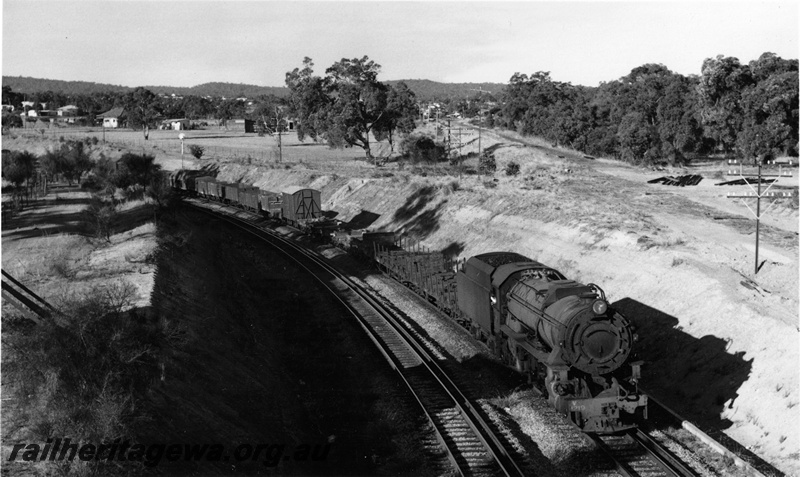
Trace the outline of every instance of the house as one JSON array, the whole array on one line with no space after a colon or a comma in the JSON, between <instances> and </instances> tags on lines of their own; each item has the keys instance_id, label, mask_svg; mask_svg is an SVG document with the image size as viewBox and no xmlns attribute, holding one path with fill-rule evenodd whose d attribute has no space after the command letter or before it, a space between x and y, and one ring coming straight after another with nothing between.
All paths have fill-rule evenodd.
<instances>
[{"instance_id":1,"label":"house","mask_svg":"<svg viewBox=\"0 0 800 477\"><path fill-rule=\"evenodd\" d=\"M116 128L121 127L126 116L125 112L123 107L116 107L104 113L97 115L96 118L101 118L103 121L102 125L106 128Z\"/></svg>"},{"instance_id":2,"label":"house","mask_svg":"<svg viewBox=\"0 0 800 477\"><path fill-rule=\"evenodd\" d=\"M79 115L79 108L75 105L67 105L62 107L58 108L57 113L58 116L67 117L74 117Z\"/></svg>"},{"instance_id":3,"label":"house","mask_svg":"<svg viewBox=\"0 0 800 477\"><path fill-rule=\"evenodd\" d=\"M34 108L35 102L31 101L22 101L21 104L23 108L27 107L32 108ZM40 108L40 109L44 109L48 107L46 102L41 102L40 104L39 102Z\"/></svg>"},{"instance_id":4,"label":"house","mask_svg":"<svg viewBox=\"0 0 800 477\"><path fill-rule=\"evenodd\" d=\"M32 109L27 111L27 115L30 117L54 117L58 116L57 111L51 110L44 110L44 109L37 111Z\"/></svg>"},{"instance_id":5,"label":"house","mask_svg":"<svg viewBox=\"0 0 800 477\"><path fill-rule=\"evenodd\" d=\"M255 133L255 121L250 119L238 118L233 119L229 119L225 121L220 123L220 127L224 127L228 130L236 130L243 131L246 133Z\"/></svg>"},{"instance_id":6,"label":"house","mask_svg":"<svg viewBox=\"0 0 800 477\"><path fill-rule=\"evenodd\" d=\"M182 130L186 130L190 128L190 123L189 119L182 118L184 119L166 119L161 122L161 129Z\"/></svg>"}]
</instances>

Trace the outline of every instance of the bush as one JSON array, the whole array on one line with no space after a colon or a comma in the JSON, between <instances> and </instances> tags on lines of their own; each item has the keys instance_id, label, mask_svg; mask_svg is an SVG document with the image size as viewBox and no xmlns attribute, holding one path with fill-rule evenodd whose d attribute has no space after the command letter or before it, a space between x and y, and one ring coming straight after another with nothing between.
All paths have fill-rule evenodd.
<instances>
[{"instance_id":1,"label":"bush","mask_svg":"<svg viewBox=\"0 0 800 477\"><path fill-rule=\"evenodd\" d=\"M479 167L478 169L481 174L493 174L497 168L496 161L493 155L485 154L480 157L479 163Z\"/></svg>"},{"instance_id":2,"label":"bush","mask_svg":"<svg viewBox=\"0 0 800 477\"><path fill-rule=\"evenodd\" d=\"M151 155L141 154L125 153L116 163L117 167L110 179L111 183L118 188L127 191L128 198L139 198L143 196L147 186L149 186L154 178L159 177L160 165L154 163L155 157Z\"/></svg>"},{"instance_id":3,"label":"bush","mask_svg":"<svg viewBox=\"0 0 800 477\"><path fill-rule=\"evenodd\" d=\"M61 314L36 326L26 326L28 322L11 320L3 314L4 379L15 384L6 390L12 395L15 407L24 413L29 440L42 442L55 437L68 436L72 442L109 443L115 439L136 441L136 424L148 420L145 402L172 351L185 344L185 333L165 320L137 314L129 309L136 298L136 286L123 281L96 287L66 298L60 305ZM142 470L139 462L98 460L86 462L76 459L72 462L66 461L42 462L48 469L41 475L134 475Z\"/></svg>"},{"instance_id":4,"label":"bush","mask_svg":"<svg viewBox=\"0 0 800 477\"><path fill-rule=\"evenodd\" d=\"M509 176L515 176L519 174L520 172L520 165L514 161L510 161L506 166L505 171L506 175Z\"/></svg>"},{"instance_id":5,"label":"bush","mask_svg":"<svg viewBox=\"0 0 800 477\"><path fill-rule=\"evenodd\" d=\"M153 178L147 188L146 191L147 196L154 200L159 208L163 208L168 207L170 203L175 197L171 187L167 184L166 173L160 170Z\"/></svg>"},{"instance_id":6,"label":"bush","mask_svg":"<svg viewBox=\"0 0 800 477\"><path fill-rule=\"evenodd\" d=\"M110 242L110 238L117 215L116 207L112 204L105 201L95 196L91 200L90 204L83 213L85 225L90 233L94 234L97 238L104 238Z\"/></svg>"},{"instance_id":7,"label":"bush","mask_svg":"<svg viewBox=\"0 0 800 477\"><path fill-rule=\"evenodd\" d=\"M205 149L203 146L193 144L189 146L189 150L192 156L199 160L200 159L201 159L204 153Z\"/></svg>"},{"instance_id":8,"label":"bush","mask_svg":"<svg viewBox=\"0 0 800 477\"><path fill-rule=\"evenodd\" d=\"M83 174L91 170L94 165L91 157L91 153L82 140L67 139L56 148L52 148L46 151L40 160L40 164L43 170L50 176L57 174L63 175L71 186L73 181L79 181Z\"/></svg>"},{"instance_id":9,"label":"bush","mask_svg":"<svg viewBox=\"0 0 800 477\"><path fill-rule=\"evenodd\" d=\"M400 153L412 163L426 162L435 163L446 160L446 151L444 146L436 143L432 137L422 135L412 134L402 140L400 144Z\"/></svg>"}]
</instances>

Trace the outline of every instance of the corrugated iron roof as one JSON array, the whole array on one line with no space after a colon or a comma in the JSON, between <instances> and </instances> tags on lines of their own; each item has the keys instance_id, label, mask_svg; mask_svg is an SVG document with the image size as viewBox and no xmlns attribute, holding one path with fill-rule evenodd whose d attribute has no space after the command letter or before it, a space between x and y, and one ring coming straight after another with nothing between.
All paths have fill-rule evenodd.
<instances>
[{"instance_id":1,"label":"corrugated iron roof","mask_svg":"<svg viewBox=\"0 0 800 477\"><path fill-rule=\"evenodd\" d=\"M116 107L104 113L100 114L99 113L96 117L104 118L119 117L123 116L124 114L124 107Z\"/></svg>"}]
</instances>

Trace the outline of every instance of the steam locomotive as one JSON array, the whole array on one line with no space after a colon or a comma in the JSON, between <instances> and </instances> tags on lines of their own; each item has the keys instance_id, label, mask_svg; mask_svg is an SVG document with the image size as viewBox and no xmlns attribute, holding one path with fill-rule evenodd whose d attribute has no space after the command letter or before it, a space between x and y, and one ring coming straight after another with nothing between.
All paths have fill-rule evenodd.
<instances>
[{"instance_id":1,"label":"steam locomotive","mask_svg":"<svg viewBox=\"0 0 800 477\"><path fill-rule=\"evenodd\" d=\"M530 382L538 384L554 408L566 416L585 433L613 433L636 427L647 418L647 396L638 390L642 362L634 359L633 349L637 337L632 326L624 316L610 306L602 289L594 284L585 285L567 278L557 270L514 252L496 252L480 254L463 261L453 262L438 252L430 252L406 244L407 251L389 234L376 233L363 235L341 245L375 261L381 270L415 291L467 329L505 363L528 376Z\"/></svg>"},{"instance_id":2,"label":"steam locomotive","mask_svg":"<svg viewBox=\"0 0 800 477\"><path fill-rule=\"evenodd\" d=\"M640 378L642 362L630 360L636 337L629 322L609 305L602 289L594 284L585 285L568 279L556 270L516 253L497 252L478 255L467 260L456 274L458 312L469 320L476 335L485 338L498 355L506 362L532 378L543 380L549 402L585 432L608 433L635 427L641 419L646 419L647 396L638 392L637 382Z\"/></svg>"}]
</instances>

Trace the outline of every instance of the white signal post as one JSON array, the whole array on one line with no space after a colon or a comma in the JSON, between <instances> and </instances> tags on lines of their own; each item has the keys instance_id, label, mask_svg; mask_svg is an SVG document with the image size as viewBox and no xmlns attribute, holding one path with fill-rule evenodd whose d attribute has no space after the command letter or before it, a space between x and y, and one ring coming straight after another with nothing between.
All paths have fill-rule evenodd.
<instances>
[{"instance_id":1,"label":"white signal post","mask_svg":"<svg viewBox=\"0 0 800 477\"><path fill-rule=\"evenodd\" d=\"M762 164L760 160L756 160L758 168L757 174L745 174L743 170L743 164L735 160L728 160L729 165L739 164L739 171L729 170L727 176L740 176L750 188L754 192L738 193L728 193L726 198L733 199L742 199L742 202L754 216L756 220L755 264L754 275L758 273L759 269L759 250L760 218L779 200L785 199L793 197L793 194L788 192L768 192L777 180L771 182L763 192L761 190L762 177L792 177L791 172L784 172L780 166L777 174L762 174ZM772 201L762 214L760 204L762 198L772 199ZM756 199L756 209L754 212L747 202L746 199ZM754 189L749 179L755 179L758 186ZM770 161L766 165L774 165L774 162ZM789 166L793 165L790 161Z\"/></svg>"}]
</instances>

